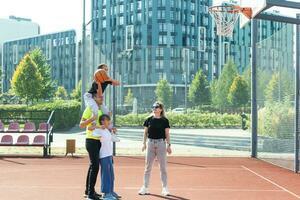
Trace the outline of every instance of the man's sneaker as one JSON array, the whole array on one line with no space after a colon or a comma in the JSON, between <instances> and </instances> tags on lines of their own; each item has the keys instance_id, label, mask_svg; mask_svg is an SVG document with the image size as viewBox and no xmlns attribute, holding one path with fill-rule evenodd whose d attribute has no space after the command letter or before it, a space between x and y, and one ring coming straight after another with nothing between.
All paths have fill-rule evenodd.
<instances>
[{"instance_id":1,"label":"man's sneaker","mask_svg":"<svg viewBox=\"0 0 300 200\"><path fill-rule=\"evenodd\" d=\"M105 200L117 200L117 198L115 198L112 194L108 193L110 194L104 194L102 199Z\"/></svg>"},{"instance_id":2,"label":"man's sneaker","mask_svg":"<svg viewBox=\"0 0 300 200\"><path fill-rule=\"evenodd\" d=\"M117 134L110 134L112 135L111 140L112 138L112 142L120 142L120 139L115 135Z\"/></svg>"},{"instance_id":3,"label":"man's sneaker","mask_svg":"<svg viewBox=\"0 0 300 200\"><path fill-rule=\"evenodd\" d=\"M118 199L123 198L115 192L112 192L112 195L116 198Z\"/></svg>"},{"instance_id":4,"label":"man's sneaker","mask_svg":"<svg viewBox=\"0 0 300 200\"><path fill-rule=\"evenodd\" d=\"M142 186L138 193L140 195L145 195L150 194L148 188L147 188L144 186Z\"/></svg>"},{"instance_id":5,"label":"man's sneaker","mask_svg":"<svg viewBox=\"0 0 300 200\"><path fill-rule=\"evenodd\" d=\"M167 187L163 187L162 191L162 195L165 196L169 196L170 194L170 193Z\"/></svg>"},{"instance_id":6,"label":"man's sneaker","mask_svg":"<svg viewBox=\"0 0 300 200\"><path fill-rule=\"evenodd\" d=\"M102 195L95 192L95 196L97 196L99 198L103 197L102 196ZM84 198L87 198L88 196L87 191L86 193L85 191Z\"/></svg>"}]
</instances>

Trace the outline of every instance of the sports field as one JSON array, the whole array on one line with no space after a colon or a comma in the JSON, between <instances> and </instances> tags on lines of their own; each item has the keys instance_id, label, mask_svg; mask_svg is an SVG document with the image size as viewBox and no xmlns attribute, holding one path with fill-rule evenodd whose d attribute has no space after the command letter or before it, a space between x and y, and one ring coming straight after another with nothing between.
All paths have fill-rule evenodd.
<instances>
[{"instance_id":1,"label":"sports field","mask_svg":"<svg viewBox=\"0 0 300 200\"><path fill-rule=\"evenodd\" d=\"M169 186L172 196L166 197L160 196L161 189L159 175L159 170L157 164L155 164L150 189L151 194L146 196L138 196L137 192L142 183L144 164L144 157L115 157L116 187L116 191L122 195L123 199L130 200L141 199L198 200L295 200L300 199L300 175L285 169L277 167L259 160L247 158L205 158L169 157L168 163L169 179ZM32 157L0 157L0 199L12 199L27 200L31 199L48 200L72 200L83 199L84 184L88 161L87 157L55 157L47 159ZM99 181L96 189L100 190Z\"/></svg>"}]
</instances>

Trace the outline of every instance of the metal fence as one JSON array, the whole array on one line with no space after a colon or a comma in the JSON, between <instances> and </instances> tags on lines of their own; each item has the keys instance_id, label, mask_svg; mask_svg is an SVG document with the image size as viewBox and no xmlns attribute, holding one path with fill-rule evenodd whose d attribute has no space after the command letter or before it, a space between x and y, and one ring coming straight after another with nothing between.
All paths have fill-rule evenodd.
<instances>
[{"instance_id":1,"label":"metal fence","mask_svg":"<svg viewBox=\"0 0 300 200\"><path fill-rule=\"evenodd\" d=\"M288 24L268 38L261 41L256 44L257 52L257 84L258 126L258 139L257 154L258 158L263 159L274 164L290 169L294 169L295 141L294 135L295 131L296 112L300 111L296 110L295 97L295 85L296 87L295 71L296 67L294 50L295 38L295 25Z\"/></svg>"}]
</instances>

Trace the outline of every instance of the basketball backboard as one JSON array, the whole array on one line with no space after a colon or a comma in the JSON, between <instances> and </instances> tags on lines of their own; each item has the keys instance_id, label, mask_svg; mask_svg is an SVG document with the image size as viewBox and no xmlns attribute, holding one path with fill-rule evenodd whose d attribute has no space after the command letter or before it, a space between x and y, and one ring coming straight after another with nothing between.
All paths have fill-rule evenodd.
<instances>
[{"instance_id":1,"label":"basketball backboard","mask_svg":"<svg viewBox=\"0 0 300 200\"><path fill-rule=\"evenodd\" d=\"M257 15L264 10L267 4L266 5L266 0L240 0L240 6L243 7L248 7L252 8L252 18L253 18ZM246 16L241 13L240 20L240 28L243 28L246 24L250 22L251 19L250 19Z\"/></svg>"}]
</instances>

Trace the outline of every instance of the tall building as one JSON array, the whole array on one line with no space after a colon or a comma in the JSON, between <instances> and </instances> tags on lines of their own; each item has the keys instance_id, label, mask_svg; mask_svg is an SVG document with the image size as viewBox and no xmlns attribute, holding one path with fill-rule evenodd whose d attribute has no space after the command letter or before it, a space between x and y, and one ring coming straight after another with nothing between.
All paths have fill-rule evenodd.
<instances>
[{"instance_id":1,"label":"tall building","mask_svg":"<svg viewBox=\"0 0 300 200\"><path fill-rule=\"evenodd\" d=\"M4 42L3 47L3 88L3 92L7 92L10 88L10 81L12 77L16 67L25 54L31 50L35 48L40 48L43 52L47 60L51 67L51 71L53 79L56 80L59 86L64 86L69 93L75 86L76 55L76 35L75 30L69 30L67 31L59 32L50 34L40 35L33 37L29 37L21 39L13 40Z\"/></svg>"},{"instance_id":2,"label":"tall building","mask_svg":"<svg viewBox=\"0 0 300 200\"><path fill-rule=\"evenodd\" d=\"M211 47L213 40L212 20L209 16L208 7L212 4L211 0L129 0L110 1L104 0L92 0L92 39L93 43L92 54L94 67L101 62L109 63L115 71L115 78L121 80L122 86L117 89L118 100L117 104L122 104L123 97L130 87L138 101L138 106L149 106L155 98L154 90L159 79L163 78L169 81L173 89L175 106L184 104L184 98L182 98L185 91L185 82L189 83L200 68L206 73L209 79L213 79L213 73L210 66L213 64Z\"/></svg>"},{"instance_id":3,"label":"tall building","mask_svg":"<svg viewBox=\"0 0 300 200\"><path fill-rule=\"evenodd\" d=\"M171 85L174 93L173 106L180 106L185 104L185 92L196 73L200 68L210 81L218 77L228 59L233 59L240 73L250 65L251 49L251 29L250 24L241 30L237 22L232 38L219 37L216 33L216 26L207 10L212 4L212 0L97 0L92 0L92 19L91 40L93 45L90 49L92 72L99 63L104 62L110 64L115 73L115 78L121 80L122 86L117 88L118 99L117 104L122 105L124 97L130 87L137 99L139 107L148 107L155 98L154 90L160 78L167 79ZM285 27L286 24L268 21L259 21L259 42ZM281 45L291 45L294 43L284 40L282 36ZM292 48L286 48L291 50L286 58L292 59ZM285 34L293 34L290 28Z\"/></svg>"},{"instance_id":4,"label":"tall building","mask_svg":"<svg viewBox=\"0 0 300 200\"><path fill-rule=\"evenodd\" d=\"M9 40L17 39L18 38L29 37L37 35L40 33L40 28L38 24L31 21L31 19L17 17L13 16L9 16L9 18L7 19L0 19L0 68L2 65L2 46L4 41Z\"/></svg>"}]
</instances>

